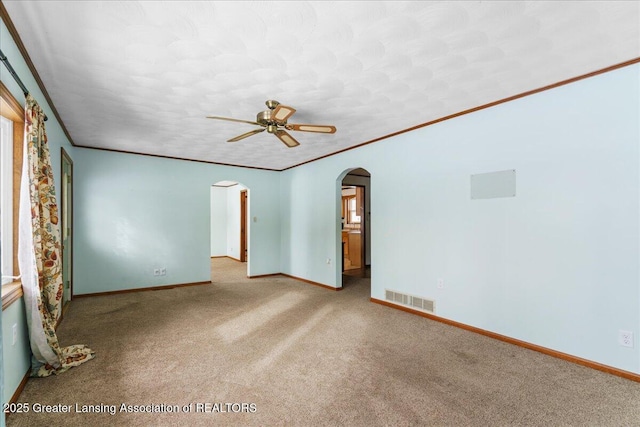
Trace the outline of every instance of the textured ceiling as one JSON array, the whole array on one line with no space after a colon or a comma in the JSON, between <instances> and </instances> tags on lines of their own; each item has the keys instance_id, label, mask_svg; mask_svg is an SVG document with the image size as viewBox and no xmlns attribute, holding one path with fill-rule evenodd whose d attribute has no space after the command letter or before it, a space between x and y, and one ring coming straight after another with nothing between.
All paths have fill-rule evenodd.
<instances>
[{"instance_id":1,"label":"textured ceiling","mask_svg":"<svg viewBox=\"0 0 640 427\"><path fill-rule=\"evenodd\" d=\"M23 1L3 2L64 124L77 145L280 170L420 124L640 57L640 14L638 1L543 2L523 1L418 2L350 1L295 2ZM275 99L298 110L288 122L336 125L338 131L332 135L292 132L302 145L291 150L266 131L233 144L225 140L256 128L248 124L206 120L208 114L253 121L267 99Z\"/></svg>"}]
</instances>

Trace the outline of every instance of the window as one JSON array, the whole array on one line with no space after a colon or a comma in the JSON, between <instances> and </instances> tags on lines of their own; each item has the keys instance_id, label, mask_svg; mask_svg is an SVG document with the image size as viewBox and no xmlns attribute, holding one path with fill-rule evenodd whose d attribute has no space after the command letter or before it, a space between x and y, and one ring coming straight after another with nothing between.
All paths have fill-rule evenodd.
<instances>
[{"instance_id":1,"label":"window","mask_svg":"<svg viewBox=\"0 0 640 427\"><path fill-rule=\"evenodd\" d=\"M357 229L362 222L361 211L362 213L362 203L363 191L362 187L352 186L342 186L342 213L343 223L355 225Z\"/></svg>"},{"instance_id":2,"label":"window","mask_svg":"<svg viewBox=\"0 0 640 427\"><path fill-rule=\"evenodd\" d=\"M357 224L361 223L361 217L358 213L356 196L353 196L348 199L348 218L349 218L348 222L350 223Z\"/></svg>"},{"instance_id":3,"label":"window","mask_svg":"<svg viewBox=\"0 0 640 427\"><path fill-rule=\"evenodd\" d=\"M18 233L18 209L24 135L24 108L8 90L0 80L0 109L1 115L0 126L1 130L0 161L0 218L0 245L2 269L2 275L5 276L2 281L2 306L3 310L22 296L22 288L20 283L15 281L11 276L19 276L17 257Z\"/></svg>"},{"instance_id":4,"label":"window","mask_svg":"<svg viewBox=\"0 0 640 427\"><path fill-rule=\"evenodd\" d=\"M2 274L2 285L13 281L13 206L13 122L5 117L0 116L0 226L0 247Z\"/></svg>"}]
</instances>

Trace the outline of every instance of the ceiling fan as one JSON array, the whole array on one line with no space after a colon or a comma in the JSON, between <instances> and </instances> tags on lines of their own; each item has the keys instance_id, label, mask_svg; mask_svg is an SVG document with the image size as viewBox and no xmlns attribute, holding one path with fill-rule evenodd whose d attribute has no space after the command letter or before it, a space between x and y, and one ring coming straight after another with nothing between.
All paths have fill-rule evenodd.
<instances>
[{"instance_id":1,"label":"ceiling fan","mask_svg":"<svg viewBox=\"0 0 640 427\"><path fill-rule=\"evenodd\" d=\"M248 137L264 131L273 134L281 140L287 147L292 148L300 145L298 141L290 135L287 131L300 131L332 134L336 132L335 126L325 125L299 124L288 124L287 120L297 111L293 108L282 104L274 100L267 100L266 105L268 109L257 114L256 121L251 121L215 116L207 116L207 118L251 124L261 126L262 128L255 129L230 139L226 142L236 142Z\"/></svg>"}]
</instances>

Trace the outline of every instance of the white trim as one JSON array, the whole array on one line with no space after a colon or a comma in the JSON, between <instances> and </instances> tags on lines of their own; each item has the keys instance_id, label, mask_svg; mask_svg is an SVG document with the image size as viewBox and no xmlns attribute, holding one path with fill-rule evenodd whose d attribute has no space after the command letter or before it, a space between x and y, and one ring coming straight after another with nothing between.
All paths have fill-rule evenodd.
<instances>
[{"instance_id":1,"label":"white trim","mask_svg":"<svg viewBox=\"0 0 640 427\"><path fill-rule=\"evenodd\" d=\"M0 116L0 217L0 246L2 273L2 285L13 282L13 171L13 123L12 121Z\"/></svg>"}]
</instances>

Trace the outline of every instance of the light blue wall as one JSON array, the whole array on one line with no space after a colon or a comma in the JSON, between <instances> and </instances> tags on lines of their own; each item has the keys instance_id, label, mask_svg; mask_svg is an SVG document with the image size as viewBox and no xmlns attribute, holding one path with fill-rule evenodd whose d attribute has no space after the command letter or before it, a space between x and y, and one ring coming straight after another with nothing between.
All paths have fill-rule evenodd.
<instances>
[{"instance_id":1,"label":"light blue wall","mask_svg":"<svg viewBox=\"0 0 640 427\"><path fill-rule=\"evenodd\" d=\"M227 188L223 187L211 186L211 223L210 227L211 233L211 257L227 256Z\"/></svg>"},{"instance_id":2,"label":"light blue wall","mask_svg":"<svg viewBox=\"0 0 640 427\"><path fill-rule=\"evenodd\" d=\"M363 167L371 173L372 297L383 300L385 288L436 300L436 315L629 371L640 372L639 344L630 349L618 345L618 330L630 330L640 337L639 246L639 168L640 66L634 65L421 129L285 171L281 179L282 215L282 272L332 286L340 286L339 264L326 265L326 258L339 259L337 178L348 168ZM470 174L507 170L517 170L517 196L511 199L470 200ZM438 277L444 279L445 289L436 289Z\"/></svg>"},{"instance_id":3,"label":"light blue wall","mask_svg":"<svg viewBox=\"0 0 640 427\"><path fill-rule=\"evenodd\" d=\"M30 348L28 343L26 322L23 299L21 298L2 312L2 341L3 369L4 375L3 382L3 401L9 401L30 365ZM7 28L4 21L0 20L0 48L7 57L16 72L30 92L38 102L48 117L46 124L46 129L50 151L52 167L55 179L56 192L60 195L61 153L61 147L65 148L70 157L74 159L74 150L45 99ZM18 101L23 105L25 99L21 89L7 70L4 65L0 65L0 79ZM19 339L15 346L12 343L11 326L17 325L19 332ZM5 417L0 417L3 421Z\"/></svg>"},{"instance_id":4,"label":"light blue wall","mask_svg":"<svg viewBox=\"0 0 640 427\"><path fill-rule=\"evenodd\" d=\"M336 180L340 171L334 171L335 161L326 162L321 160L307 165L282 172L281 183L282 229L281 272L330 286L336 286L337 277L336 270L341 264L337 235L340 224L340 214L337 198L338 193ZM343 155L329 159L342 159ZM325 263L327 259L331 259L330 264Z\"/></svg>"},{"instance_id":5,"label":"light blue wall","mask_svg":"<svg viewBox=\"0 0 640 427\"><path fill-rule=\"evenodd\" d=\"M77 148L74 164L75 218L75 232L74 295L145 287L206 281L210 280L210 186L221 180L239 181L251 188L250 215L257 217L257 222L251 222L249 275L278 273L280 265L280 207L278 202L280 175L276 172L232 167L89 149ZM153 277L153 269L167 267L167 276Z\"/></svg>"},{"instance_id":6,"label":"light blue wall","mask_svg":"<svg viewBox=\"0 0 640 427\"><path fill-rule=\"evenodd\" d=\"M12 304L2 312L2 340L3 354L2 352L4 366L3 371L5 390L3 398L3 402L8 402L30 368L31 355L24 304L22 298L20 300ZM14 324L17 326L17 339L15 345L12 342L12 328Z\"/></svg>"},{"instance_id":7,"label":"light blue wall","mask_svg":"<svg viewBox=\"0 0 640 427\"><path fill-rule=\"evenodd\" d=\"M279 173L85 149L71 147L2 22L0 29L0 46L49 117L47 128L55 177L60 177L60 146L64 146L74 161L75 231L74 293L80 294L209 280L210 232L210 185L221 180L239 181L251 188L250 217L258 217L251 225L249 275L282 272L332 286L340 286L339 178L348 168L363 167L371 173L371 230L372 296L383 300L385 288L435 299L437 315L618 368L640 373L640 346L625 349L617 344L618 329L632 330L640 338L639 243L640 178L639 163L639 65L635 65L434 125ZM469 200L469 175L508 169L517 170L517 197L505 199ZM23 351L11 351L6 342L7 313L2 313L4 366L29 362ZM23 94L2 66L0 78L21 103ZM167 267L167 277L153 277L153 268ZM5 399L14 394L5 377ZM437 278L444 278L445 289L436 289ZM21 313L15 313L15 321L24 327ZM8 308L17 311L21 303Z\"/></svg>"}]
</instances>

